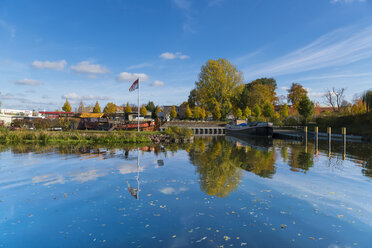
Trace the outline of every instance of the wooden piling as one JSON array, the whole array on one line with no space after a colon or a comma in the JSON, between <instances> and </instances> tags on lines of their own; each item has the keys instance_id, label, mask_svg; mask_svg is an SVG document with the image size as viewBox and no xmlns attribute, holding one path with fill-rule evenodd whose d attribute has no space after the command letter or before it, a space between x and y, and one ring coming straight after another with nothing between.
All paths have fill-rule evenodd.
<instances>
[{"instance_id":1,"label":"wooden piling","mask_svg":"<svg viewBox=\"0 0 372 248\"><path fill-rule=\"evenodd\" d=\"M331 157L331 138L332 134L331 131L331 127L329 127L327 128L328 138L328 156Z\"/></svg>"},{"instance_id":2,"label":"wooden piling","mask_svg":"<svg viewBox=\"0 0 372 248\"><path fill-rule=\"evenodd\" d=\"M343 145L343 160L347 159L346 158L346 127L343 127L342 129Z\"/></svg>"},{"instance_id":3,"label":"wooden piling","mask_svg":"<svg viewBox=\"0 0 372 248\"><path fill-rule=\"evenodd\" d=\"M315 135L315 154L318 155L318 134L319 132L318 133L319 130L317 125L314 129Z\"/></svg>"}]
</instances>

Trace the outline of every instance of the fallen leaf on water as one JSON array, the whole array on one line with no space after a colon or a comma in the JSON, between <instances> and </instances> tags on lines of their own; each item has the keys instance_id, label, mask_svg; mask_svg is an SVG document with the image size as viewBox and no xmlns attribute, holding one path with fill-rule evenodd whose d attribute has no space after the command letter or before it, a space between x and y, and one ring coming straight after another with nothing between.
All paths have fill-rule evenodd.
<instances>
[{"instance_id":1,"label":"fallen leaf on water","mask_svg":"<svg viewBox=\"0 0 372 248\"><path fill-rule=\"evenodd\" d=\"M202 238L201 239L196 241L196 242L200 242L206 239L208 237L206 236Z\"/></svg>"},{"instance_id":2,"label":"fallen leaf on water","mask_svg":"<svg viewBox=\"0 0 372 248\"><path fill-rule=\"evenodd\" d=\"M176 235L173 235L172 238L176 238Z\"/></svg>"},{"instance_id":3,"label":"fallen leaf on water","mask_svg":"<svg viewBox=\"0 0 372 248\"><path fill-rule=\"evenodd\" d=\"M231 237L225 236L224 237L225 241L229 240L230 238Z\"/></svg>"}]
</instances>

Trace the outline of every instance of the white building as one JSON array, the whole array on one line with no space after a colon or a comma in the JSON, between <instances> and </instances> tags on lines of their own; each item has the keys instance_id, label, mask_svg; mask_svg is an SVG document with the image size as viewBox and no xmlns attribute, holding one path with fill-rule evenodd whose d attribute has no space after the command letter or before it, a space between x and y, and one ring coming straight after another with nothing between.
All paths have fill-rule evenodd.
<instances>
[{"instance_id":1,"label":"white building","mask_svg":"<svg viewBox=\"0 0 372 248\"><path fill-rule=\"evenodd\" d=\"M33 115L33 111L28 110L24 110L6 109L0 109L0 124L5 124L3 125L9 126L14 119L22 117L32 117Z\"/></svg>"}]
</instances>

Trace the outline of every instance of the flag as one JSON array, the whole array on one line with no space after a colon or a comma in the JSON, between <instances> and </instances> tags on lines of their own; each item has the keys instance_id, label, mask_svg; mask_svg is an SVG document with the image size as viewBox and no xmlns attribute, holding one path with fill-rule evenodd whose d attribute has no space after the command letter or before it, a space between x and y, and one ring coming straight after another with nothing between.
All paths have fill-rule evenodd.
<instances>
[{"instance_id":1,"label":"flag","mask_svg":"<svg viewBox=\"0 0 372 248\"><path fill-rule=\"evenodd\" d=\"M129 90L131 92L139 88L139 79L137 79L132 85Z\"/></svg>"}]
</instances>

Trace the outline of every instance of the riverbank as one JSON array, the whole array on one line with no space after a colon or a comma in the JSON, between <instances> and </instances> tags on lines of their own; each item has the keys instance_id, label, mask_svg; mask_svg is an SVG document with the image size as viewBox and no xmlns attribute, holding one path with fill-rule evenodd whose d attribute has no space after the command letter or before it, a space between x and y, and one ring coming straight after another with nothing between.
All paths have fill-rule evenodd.
<instances>
[{"instance_id":1,"label":"riverbank","mask_svg":"<svg viewBox=\"0 0 372 248\"><path fill-rule=\"evenodd\" d=\"M178 128L167 128L167 130L163 132L157 132L159 131L152 132L144 131L139 133L131 131L115 131L111 132L101 131L64 131L60 132L46 131L40 130L42 131L23 130L11 131L4 129L0 131L0 144L6 144L38 143L49 144L74 144L78 143L85 144L100 144L104 145L113 144L137 144L141 143L145 144L152 143L158 144L159 143L174 143L190 141L192 135L191 131Z\"/></svg>"}]
</instances>

